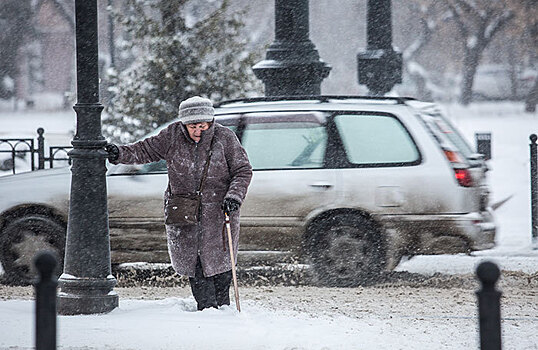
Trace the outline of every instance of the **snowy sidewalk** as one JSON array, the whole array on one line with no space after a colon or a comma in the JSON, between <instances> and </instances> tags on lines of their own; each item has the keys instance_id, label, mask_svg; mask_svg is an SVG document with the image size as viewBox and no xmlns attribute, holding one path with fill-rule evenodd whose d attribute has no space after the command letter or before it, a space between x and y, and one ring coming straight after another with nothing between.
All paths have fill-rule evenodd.
<instances>
[{"instance_id":1,"label":"snowy sidewalk","mask_svg":"<svg viewBox=\"0 0 538 350\"><path fill-rule=\"evenodd\" d=\"M349 293L356 302L350 303L348 298L343 302L338 298L327 299L325 309L353 308L358 317L344 317L336 311L334 315L318 314L313 303L309 313L295 311L288 305L280 309L265 306L262 300L244 300L241 314L230 307L197 312L193 298L169 298L158 300L120 300L120 307L107 315L77 316L59 316L58 321L58 349L114 349L118 350L187 349L320 349L478 349L478 334L473 295L466 292L461 300L447 300L441 295L437 302L434 295L422 303L422 309L412 303L406 312L371 312L363 297L353 288L341 293ZM31 349L33 344L34 305L32 301L11 300L0 302L0 349ZM535 310L528 310L527 315L507 316L502 322L504 349L536 349L538 345L536 337L538 314ZM421 298L420 291L403 288L396 300L387 299L381 290L371 303L392 304L397 300L401 303Z\"/></svg>"}]
</instances>

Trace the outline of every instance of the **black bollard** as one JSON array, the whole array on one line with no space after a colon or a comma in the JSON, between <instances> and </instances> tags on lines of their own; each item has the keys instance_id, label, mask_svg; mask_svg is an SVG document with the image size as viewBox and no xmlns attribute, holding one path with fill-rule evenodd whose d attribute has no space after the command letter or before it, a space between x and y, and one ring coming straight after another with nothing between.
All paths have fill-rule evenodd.
<instances>
[{"instance_id":1,"label":"black bollard","mask_svg":"<svg viewBox=\"0 0 538 350\"><path fill-rule=\"evenodd\" d=\"M35 257L34 262L39 274L39 279L35 285L36 301L36 325L35 350L56 350L56 317L57 312L56 307L56 289L58 284L54 273L57 266L57 261L54 255L49 252L41 252Z\"/></svg>"},{"instance_id":2,"label":"black bollard","mask_svg":"<svg viewBox=\"0 0 538 350\"><path fill-rule=\"evenodd\" d=\"M537 147L537 142L536 144L538 138L536 134L531 134L529 138L531 142L530 145L530 169L531 191L531 225L532 239L535 249L538 245L538 186Z\"/></svg>"},{"instance_id":3,"label":"black bollard","mask_svg":"<svg viewBox=\"0 0 538 350\"><path fill-rule=\"evenodd\" d=\"M478 299L479 322L480 338L480 350L501 350L501 333L500 310L500 299L502 293L495 289L495 285L500 275L500 271L497 265L491 262L487 261L479 264L476 270L476 274L481 284L481 289L476 292Z\"/></svg>"}]
</instances>

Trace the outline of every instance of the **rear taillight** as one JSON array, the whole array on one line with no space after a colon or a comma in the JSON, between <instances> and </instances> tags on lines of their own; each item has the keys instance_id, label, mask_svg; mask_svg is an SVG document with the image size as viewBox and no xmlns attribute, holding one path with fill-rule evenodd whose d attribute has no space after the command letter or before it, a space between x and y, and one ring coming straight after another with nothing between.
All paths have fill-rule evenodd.
<instances>
[{"instance_id":1,"label":"rear taillight","mask_svg":"<svg viewBox=\"0 0 538 350\"><path fill-rule=\"evenodd\" d=\"M456 179L459 185L465 187L471 187L473 184L472 178L469 170L467 169L454 169Z\"/></svg>"},{"instance_id":2,"label":"rear taillight","mask_svg":"<svg viewBox=\"0 0 538 350\"><path fill-rule=\"evenodd\" d=\"M459 185L463 187L473 187L473 180L470 172L467 166L463 163L461 155L456 151L448 149L443 149L444 154L447 159L450 163L454 171L455 177Z\"/></svg>"}]
</instances>

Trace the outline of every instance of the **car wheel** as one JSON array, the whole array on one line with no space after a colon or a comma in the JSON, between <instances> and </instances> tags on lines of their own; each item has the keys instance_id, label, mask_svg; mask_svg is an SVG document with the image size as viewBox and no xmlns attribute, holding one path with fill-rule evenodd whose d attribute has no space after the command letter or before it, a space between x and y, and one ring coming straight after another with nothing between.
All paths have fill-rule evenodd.
<instances>
[{"instance_id":1,"label":"car wheel","mask_svg":"<svg viewBox=\"0 0 538 350\"><path fill-rule=\"evenodd\" d=\"M15 284L29 284L37 275L33 262L33 260L37 252L44 250L51 252L56 256L58 261L57 274L60 273L63 267L63 256L65 241L66 227L57 221L47 216L40 214L32 214L16 218L9 221L2 231L0 239L0 249L2 266L5 272L4 280L8 283Z\"/></svg>"},{"instance_id":2,"label":"car wheel","mask_svg":"<svg viewBox=\"0 0 538 350\"><path fill-rule=\"evenodd\" d=\"M360 285L377 279L386 266L386 246L382 232L376 223L362 215L338 215L317 223L310 227L311 232L309 245L310 256L314 271L314 279L322 285L340 287Z\"/></svg>"}]
</instances>

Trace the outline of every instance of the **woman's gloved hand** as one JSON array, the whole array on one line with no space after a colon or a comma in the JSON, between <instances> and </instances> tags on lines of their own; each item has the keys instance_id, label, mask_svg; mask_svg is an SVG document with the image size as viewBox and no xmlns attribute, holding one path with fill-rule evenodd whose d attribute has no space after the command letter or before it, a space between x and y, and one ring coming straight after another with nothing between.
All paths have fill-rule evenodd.
<instances>
[{"instance_id":1,"label":"woman's gloved hand","mask_svg":"<svg viewBox=\"0 0 538 350\"><path fill-rule=\"evenodd\" d=\"M119 155L119 151L118 147L114 144L110 143L107 143L104 147L105 151L108 153L108 157L110 161L114 161L118 159Z\"/></svg>"},{"instance_id":2,"label":"woman's gloved hand","mask_svg":"<svg viewBox=\"0 0 538 350\"><path fill-rule=\"evenodd\" d=\"M241 204L241 203L234 199L230 198L225 198L221 206L222 210L227 213L232 213L230 212L236 211L240 208Z\"/></svg>"}]
</instances>

